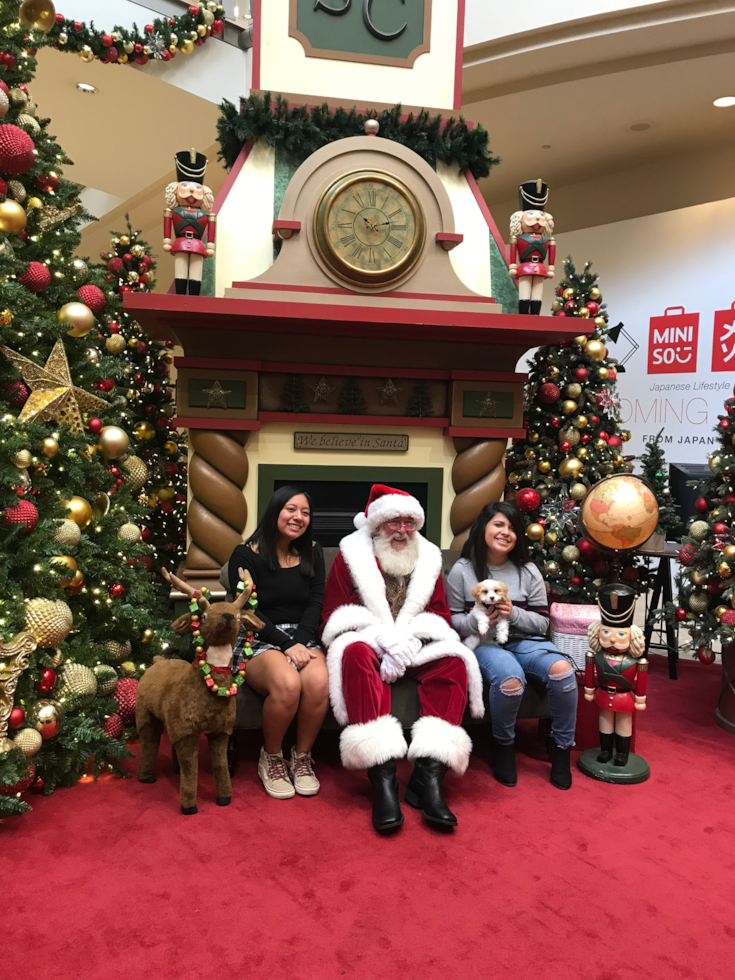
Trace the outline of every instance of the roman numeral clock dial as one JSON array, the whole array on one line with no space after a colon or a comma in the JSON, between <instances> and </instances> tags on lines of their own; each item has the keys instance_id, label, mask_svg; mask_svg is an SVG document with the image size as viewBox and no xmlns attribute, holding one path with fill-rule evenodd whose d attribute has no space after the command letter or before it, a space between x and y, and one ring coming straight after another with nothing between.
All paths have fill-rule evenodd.
<instances>
[{"instance_id":1,"label":"roman numeral clock dial","mask_svg":"<svg viewBox=\"0 0 735 980\"><path fill-rule=\"evenodd\" d=\"M320 255L329 268L344 280L357 285L380 287L396 281L406 275L420 258L426 237L425 219L420 203L407 185L392 175L381 171L363 170L343 175L326 188L316 208L314 230Z\"/></svg>"}]
</instances>

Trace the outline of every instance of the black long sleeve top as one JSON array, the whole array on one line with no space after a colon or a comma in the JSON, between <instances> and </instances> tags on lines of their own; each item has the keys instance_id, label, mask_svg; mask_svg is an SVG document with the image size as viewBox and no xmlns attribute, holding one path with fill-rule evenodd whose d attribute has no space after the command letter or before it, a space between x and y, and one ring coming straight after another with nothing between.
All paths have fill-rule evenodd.
<instances>
[{"instance_id":1,"label":"black long sleeve top","mask_svg":"<svg viewBox=\"0 0 735 980\"><path fill-rule=\"evenodd\" d=\"M325 579L325 566L322 548L317 542L314 547L314 567L310 577L303 576L299 565L288 568L271 569L261 556L245 544L237 546L229 562L228 572L231 592L235 596L239 577L238 571L241 567L248 572L256 590L258 602L257 615L267 625L257 634L260 640L284 651L298 643L305 644L314 639L319 622L324 593ZM283 623L297 623L298 627L293 639L277 627Z\"/></svg>"}]
</instances>

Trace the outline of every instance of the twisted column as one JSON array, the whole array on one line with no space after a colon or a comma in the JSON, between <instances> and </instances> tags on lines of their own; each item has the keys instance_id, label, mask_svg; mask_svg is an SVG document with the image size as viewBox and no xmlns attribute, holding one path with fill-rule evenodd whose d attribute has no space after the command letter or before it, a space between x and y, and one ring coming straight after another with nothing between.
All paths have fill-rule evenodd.
<instances>
[{"instance_id":1,"label":"twisted column","mask_svg":"<svg viewBox=\"0 0 735 980\"><path fill-rule=\"evenodd\" d=\"M188 527L192 540L187 553L186 568L192 570L218 569L228 561L235 547L242 542L242 536L247 520L247 505L242 492L247 480L249 466L245 445L249 436L249 431L220 431L193 429L189 433L194 452L189 462L188 476L191 495L187 516Z\"/></svg>"},{"instance_id":2,"label":"twisted column","mask_svg":"<svg viewBox=\"0 0 735 980\"><path fill-rule=\"evenodd\" d=\"M723 643L721 652L722 660L722 685L718 700L718 704L716 712L716 720L719 726L735 735L735 643Z\"/></svg>"},{"instance_id":3,"label":"twisted column","mask_svg":"<svg viewBox=\"0 0 735 980\"><path fill-rule=\"evenodd\" d=\"M452 480L455 494L450 513L450 524L454 537L451 549L461 549L467 537L472 524L487 503L501 499L506 482L504 460L508 439L489 439L455 438L454 442L457 453L452 470Z\"/></svg>"}]
</instances>

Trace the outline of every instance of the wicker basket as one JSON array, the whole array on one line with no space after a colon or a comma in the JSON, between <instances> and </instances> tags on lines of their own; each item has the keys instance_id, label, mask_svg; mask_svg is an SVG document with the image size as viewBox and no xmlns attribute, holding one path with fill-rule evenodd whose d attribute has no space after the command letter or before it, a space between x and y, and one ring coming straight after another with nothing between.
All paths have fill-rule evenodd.
<instances>
[{"instance_id":1,"label":"wicker basket","mask_svg":"<svg viewBox=\"0 0 735 980\"><path fill-rule=\"evenodd\" d=\"M585 666L585 656L588 649L587 633L590 623L600 620L600 614L597 605L584 605L560 603L553 603L550 610L551 630L551 639L561 652L572 664L576 670L583 670Z\"/></svg>"}]
</instances>

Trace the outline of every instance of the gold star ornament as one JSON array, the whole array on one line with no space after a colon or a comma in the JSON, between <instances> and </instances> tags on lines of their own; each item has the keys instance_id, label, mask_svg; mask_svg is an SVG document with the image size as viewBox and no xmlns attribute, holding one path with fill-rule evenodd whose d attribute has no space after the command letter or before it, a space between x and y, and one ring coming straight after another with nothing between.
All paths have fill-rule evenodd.
<instances>
[{"instance_id":1,"label":"gold star ornament","mask_svg":"<svg viewBox=\"0 0 735 980\"><path fill-rule=\"evenodd\" d=\"M73 432L84 432L82 413L99 412L109 409L109 402L73 385L63 341L58 339L46 363L43 367L5 346L0 347L1 351L11 362L31 389L31 393L19 416L20 422L53 422L57 424L69 424Z\"/></svg>"},{"instance_id":2,"label":"gold star ornament","mask_svg":"<svg viewBox=\"0 0 735 980\"><path fill-rule=\"evenodd\" d=\"M227 396L232 392L223 388L218 380L215 380L211 388L207 389L203 389L204 394L207 394L208 398L207 408L217 408L228 409L226 401Z\"/></svg>"}]
</instances>

